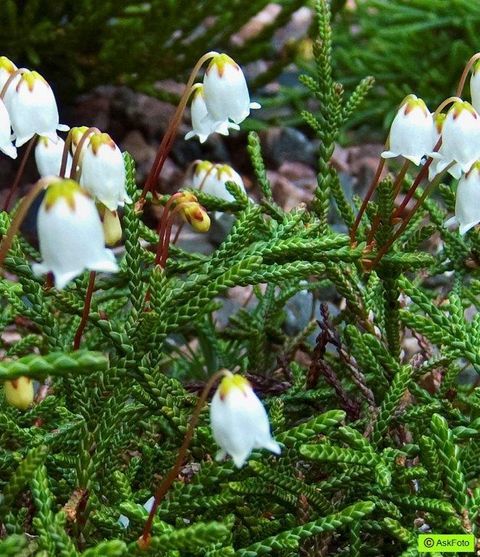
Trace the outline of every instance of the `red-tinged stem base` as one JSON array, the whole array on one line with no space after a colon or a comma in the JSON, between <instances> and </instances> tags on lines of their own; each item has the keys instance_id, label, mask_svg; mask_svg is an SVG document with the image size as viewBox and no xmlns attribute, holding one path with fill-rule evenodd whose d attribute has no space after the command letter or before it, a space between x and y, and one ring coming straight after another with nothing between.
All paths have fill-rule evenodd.
<instances>
[{"instance_id":1,"label":"red-tinged stem base","mask_svg":"<svg viewBox=\"0 0 480 557\"><path fill-rule=\"evenodd\" d=\"M73 346L73 350L77 351L80 347L82 336L88 321L88 318L90 310L96 275L95 271L90 272L89 281L87 288L83 310L81 320L76 332L74 339Z\"/></svg>"},{"instance_id":2,"label":"red-tinged stem base","mask_svg":"<svg viewBox=\"0 0 480 557\"><path fill-rule=\"evenodd\" d=\"M180 471L187 451L194 433L195 428L198 422L201 411L211 389L217 380L225 374L226 370L220 370L211 376L204 388L197 403L191 418L188 428L174 464L170 471L160 484L156 491L153 504L143 530L142 536L137 541L139 548L145 550L149 548L151 537L151 531L155 515L159 505L169 489L177 477Z\"/></svg>"}]
</instances>

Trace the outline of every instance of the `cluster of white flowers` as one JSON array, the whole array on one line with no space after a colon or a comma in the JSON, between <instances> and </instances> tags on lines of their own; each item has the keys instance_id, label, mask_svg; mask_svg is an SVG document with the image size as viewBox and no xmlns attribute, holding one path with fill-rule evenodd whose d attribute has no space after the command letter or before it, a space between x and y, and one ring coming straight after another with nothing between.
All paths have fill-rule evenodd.
<instances>
[{"instance_id":1,"label":"cluster of white flowers","mask_svg":"<svg viewBox=\"0 0 480 557\"><path fill-rule=\"evenodd\" d=\"M108 250L104 250L104 244L113 245L121 236L121 228L117 213L118 208L131 201L126 192L126 180L124 163L121 151L109 135L85 126L71 129L67 141L57 135L57 131L68 131L68 126L60 125L57 104L51 87L41 75L25 68L19 69L7 57L0 57L0 150L13 158L17 157L17 148L36 136L35 159L41 178L56 177L63 179L53 181L50 187L56 194L47 193L38 215L38 235L43 262L33 266L36 273L53 273L56 287L61 288L86 269L116 271L117 267ZM198 83L192 87L192 130L186 138L197 136L202 143L214 132L226 135L248 116L251 108L259 108L258 103L251 103L245 77L240 67L226 54L212 53L203 80L203 84ZM242 178L228 165L213 165L207 169L204 164L198 167L193 177L194 187L201 187L205 192L233 202L233 197L225 188L225 181L234 181L245 191ZM64 180L68 175L75 178L82 187L75 189L71 180ZM103 220L94 209L94 199ZM81 140L82 151L75 153ZM87 201L87 194L94 198ZM60 177L62 162L64 167Z\"/></svg>"},{"instance_id":2,"label":"cluster of white flowers","mask_svg":"<svg viewBox=\"0 0 480 557\"><path fill-rule=\"evenodd\" d=\"M193 86L192 91L193 98L191 108L192 130L186 134L185 139L197 137L201 143L205 142L211 133L218 133L224 135L229 135L229 129L239 129L239 125L250 114L250 110L260 108L259 103L251 102L247 85L242 69L232 58L225 54L215 54L207 67L202 84L198 83Z\"/></svg>"},{"instance_id":3,"label":"cluster of white flowers","mask_svg":"<svg viewBox=\"0 0 480 557\"><path fill-rule=\"evenodd\" d=\"M388 140L388 149L381 154L384 159L401 156L417 165L423 164L427 156L432 158L428 174L429 181L433 181L437 176L446 171L459 180L456 195L455 216L447 221L445 225L458 224L460 234L464 234L471 228L480 222L480 61L473 68L470 83L472 104L459 98L452 98L450 107L446 113L439 112L431 113L422 99L410 94L403 101L392 123Z\"/></svg>"},{"instance_id":4,"label":"cluster of white flowers","mask_svg":"<svg viewBox=\"0 0 480 557\"><path fill-rule=\"evenodd\" d=\"M0 150L12 158L16 158L17 154L16 149L28 141L36 134L45 136L57 142L57 130L69 130L68 126L59 124L59 114L54 94L49 84L38 72L25 69L18 70L15 64L3 55L0 59ZM15 146L11 143L15 139Z\"/></svg>"},{"instance_id":5,"label":"cluster of white flowers","mask_svg":"<svg viewBox=\"0 0 480 557\"><path fill-rule=\"evenodd\" d=\"M118 267L111 251L105 249L105 242L112 246L121 236L121 228L116 209L131 201L126 192L126 175L122 153L110 136L95 129L89 130L86 126L71 129L69 133L70 150L66 148L65 141L57 135L57 131L67 131L70 127L60 124L57 104L51 87L39 73L23 68L19 70L12 61L5 57L0 57L0 150L15 159L17 155L16 148L38 135L35 151L35 159L40 176L47 179L47 191L39 210L37 225L42 263L33 264L33 271L38 274L53 273L56 287L61 288L85 270L116 272ZM80 183L60 178L61 164L65 156L65 175L74 175ZM84 134L82 151L74 158L78 145ZM103 217L103 226L97 209L97 205ZM72 169L73 160L77 160L76 168Z\"/></svg>"}]
</instances>

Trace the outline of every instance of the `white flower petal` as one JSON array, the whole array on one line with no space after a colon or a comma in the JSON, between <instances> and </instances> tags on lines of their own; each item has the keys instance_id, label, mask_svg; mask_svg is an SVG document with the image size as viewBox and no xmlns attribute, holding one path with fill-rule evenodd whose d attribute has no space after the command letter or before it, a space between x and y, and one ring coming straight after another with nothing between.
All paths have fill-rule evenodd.
<instances>
[{"instance_id":1,"label":"white flower petal","mask_svg":"<svg viewBox=\"0 0 480 557\"><path fill-rule=\"evenodd\" d=\"M388 151L383 151L380 156L385 159L392 158L399 156L400 156L400 153L387 150Z\"/></svg>"},{"instance_id":2,"label":"white flower petal","mask_svg":"<svg viewBox=\"0 0 480 557\"><path fill-rule=\"evenodd\" d=\"M479 220L475 220L477 221L472 221L474 222L460 224L459 229L460 236L461 235L463 235L479 223Z\"/></svg>"},{"instance_id":3,"label":"white flower petal","mask_svg":"<svg viewBox=\"0 0 480 557\"><path fill-rule=\"evenodd\" d=\"M17 153L16 148L12 145L11 140L11 124L9 115L6 106L0 98L0 150L12 158L17 158Z\"/></svg>"},{"instance_id":4,"label":"white flower petal","mask_svg":"<svg viewBox=\"0 0 480 557\"><path fill-rule=\"evenodd\" d=\"M58 290L61 290L72 280L83 273L84 268L77 268L77 269L66 272L52 271L54 278L55 285Z\"/></svg>"},{"instance_id":5,"label":"white flower petal","mask_svg":"<svg viewBox=\"0 0 480 557\"><path fill-rule=\"evenodd\" d=\"M13 159L17 159L17 151L16 147L11 144L5 144L7 145L0 146L0 150L7 155Z\"/></svg>"},{"instance_id":6,"label":"white flower petal","mask_svg":"<svg viewBox=\"0 0 480 557\"><path fill-rule=\"evenodd\" d=\"M452 218L447 219L443 225L444 227L457 226L459 224L455 216L451 217Z\"/></svg>"},{"instance_id":7,"label":"white flower petal","mask_svg":"<svg viewBox=\"0 0 480 557\"><path fill-rule=\"evenodd\" d=\"M16 136L15 142L15 146L18 148L22 146L26 143L32 138L34 134L32 132L32 134L21 137Z\"/></svg>"}]
</instances>

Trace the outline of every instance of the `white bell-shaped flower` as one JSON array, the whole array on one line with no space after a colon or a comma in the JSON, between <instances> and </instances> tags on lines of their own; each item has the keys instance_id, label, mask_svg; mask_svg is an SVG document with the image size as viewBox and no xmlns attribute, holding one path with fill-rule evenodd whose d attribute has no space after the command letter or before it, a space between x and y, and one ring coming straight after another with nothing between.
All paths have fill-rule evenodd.
<instances>
[{"instance_id":1,"label":"white bell-shaped flower","mask_svg":"<svg viewBox=\"0 0 480 557\"><path fill-rule=\"evenodd\" d=\"M14 159L17 157L17 151L11 141L11 124L9 115L4 103L0 98L0 150L7 155Z\"/></svg>"},{"instance_id":2,"label":"white bell-shaped flower","mask_svg":"<svg viewBox=\"0 0 480 557\"><path fill-rule=\"evenodd\" d=\"M480 117L471 104L465 101L457 101L452 106L448 112L443 124L442 131L442 143L441 148L438 153L430 153L431 157L438 160L435 169L436 173L442 172L445 168L450 167L449 172L455 177L459 179L461 172L467 172L475 161L480 158Z\"/></svg>"},{"instance_id":3,"label":"white bell-shaped flower","mask_svg":"<svg viewBox=\"0 0 480 557\"><path fill-rule=\"evenodd\" d=\"M460 178L457 186L455 208L455 216L448 220L444 226L455 224L459 226L459 231L462 236L465 233L480 222L480 160L472 165L470 170Z\"/></svg>"},{"instance_id":4,"label":"white bell-shaped flower","mask_svg":"<svg viewBox=\"0 0 480 557\"><path fill-rule=\"evenodd\" d=\"M472 104L476 111L480 113L480 60L477 60L472 69L471 77L470 82L470 90L471 94Z\"/></svg>"},{"instance_id":5,"label":"white bell-shaped flower","mask_svg":"<svg viewBox=\"0 0 480 557\"><path fill-rule=\"evenodd\" d=\"M5 97L5 103L9 113L14 134L16 138L16 146L20 147L36 134L47 136L54 142L57 137L56 130L67 131L69 126L60 125L56 101L51 87L41 75L34 71L27 71L22 74L17 82L11 84Z\"/></svg>"},{"instance_id":6,"label":"white bell-shaped flower","mask_svg":"<svg viewBox=\"0 0 480 557\"><path fill-rule=\"evenodd\" d=\"M420 165L421 160L425 155L433 150L435 143L435 128L433 118L423 100L413 95L408 95L403 102L398 111L392 123L389 136L389 149L381 153L382 158L390 158L401 156L411 161L416 165Z\"/></svg>"},{"instance_id":7,"label":"white bell-shaped flower","mask_svg":"<svg viewBox=\"0 0 480 557\"><path fill-rule=\"evenodd\" d=\"M429 181L432 181L436 175L440 173L444 168L442 161L444 157L444 148L442 143L436 152L428 153L432 160L428 170L428 177ZM436 134L435 145L441 137L443 129L443 125L446 117L446 113L439 113L434 117ZM448 169L448 173L457 179L459 178L462 172L460 165L457 163L453 163ZM440 166L441 170L438 170Z\"/></svg>"},{"instance_id":8,"label":"white bell-shaped flower","mask_svg":"<svg viewBox=\"0 0 480 557\"><path fill-rule=\"evenodd\" d=\"M118 267L113 252L105 247L103 230L101 221L93 199L74 180L58 179L51 182L46 191L38 213L37 223L40 251L43 261L32 265L34 273L39 275L53 272L56 287L61 289L70 281L86 270L105 272L118 272Z\"/></svg>"},{"instance_id":9,"label":"white bell-shaped flower","mask_svg":"<svg viewBox=\"0 0 480 557\"><path fill-rule=\"evenodd\" d=\"M17 67L11 60L4 56L0 56L0 93L7 81L10 77L17 69Z\"/></svg>"},{"instance_id":10,"label":"white bell-shaped flower","mask_svg":"<svg viewBox=\"0 0 480 557\"><path fill-rule=\"evenodd\" d=\"M260 108L260 104L250 102L250 97L244 74L239 65L231 58L225 54L217 54L211 61L205 73L203 83L204 87L205 101L208 112L212 119L217 122L224 122L230 120L239 125L250 114L250 110Z\"/></svg>"},{"instance_id":11,"label":"white bell-shaped flower","mask_svg":"<svg viewBox=\"0 0 480 557\"><path fill-rule=\"evenodd\" d=\"M80 164L81 171L80 178L80 184L111 211L116 211L118 207L131 202L126 190L126 175L123 157L121 151L111 137L106 133L95 133L90 136L81 153Z\"/></svg>"},{"instance_id":12,"label":"white bell-shaped flower","mask_svg":"<svg viewBox=\"0 0 480 557\"><path fill-rule=\"evenodd\" d=\"M235 198L230 194L226 188L226 182L233 182L237 184L244 193L246 193L244 184L241 177L231 166L224 164L215 164L208 161L199 161L195 167L192 179L192 186L210 195L215 196L229 202L235 201Z\"/></svg>"},{"instance_id":13,"label":"white bell-shaped flower","mask_svg":"<svg viewBox=\"0 0 480 557\"><path fill-rule=\"evenodd\" d=\"M222 380L212 400L210 408L210 415L212 434L220 449L216 457L217 460L223 459L227 454L231 456L236 466L241 468L254 448L265 448L276 454L280 454L281 449L277 442L272 438L268 417L264 407L254 392L249 382L242 376L229 373Z\"/></svg>"},{"instance_id":14,"label":"white bell-shaped flower","mask_svg":"<svg viewBox=\"0 0 480 557\"><path fill-rule=\"evenodd\" d=\"M59 176L64 149L65 143L63 139L58 136L56 141L55 141L46 136L39 136L35 149L35 159L38 171L41 177L54 176ZM67 158L66 171L65 176L69 176L71 168L72 160L70 153L68 153Z\"/></svg>"},{"instance_id":15,"label":"white bell-shaped flower","mask_svg":"<svg viewBox=\"0 0 480 557\"><path fill-rule=\"evenodd\" d=\"M208 112L205 101L204 85L200 84L196 84L192 89L193 93L191 108L192 130L185 135L186 140L197 136L201 144L204 143L211 134L215 132L225 136L229 135L229 128L238 130L239 126L232 122L227 121L221 122L216 122Z\"/></svg>"}]
</instances>

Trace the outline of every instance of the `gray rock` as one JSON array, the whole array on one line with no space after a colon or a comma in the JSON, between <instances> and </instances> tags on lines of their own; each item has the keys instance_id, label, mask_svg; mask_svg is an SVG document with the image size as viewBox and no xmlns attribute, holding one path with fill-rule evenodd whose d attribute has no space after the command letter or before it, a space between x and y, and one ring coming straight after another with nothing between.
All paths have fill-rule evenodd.
<instances>
[{"instance_id":1,"label":"gray rock","mask_svg":"<svg viewBox=\"0 0 480 557\"><path fill-rule=\"evenodd\" d=\"M316 160L316 151L314 146L305 134L293 128L285 128L273 127L261 133L261 137L264 156L274 167L280 167L286 161L298 161L314 167Z\"/></svg>"}]
</instances>

